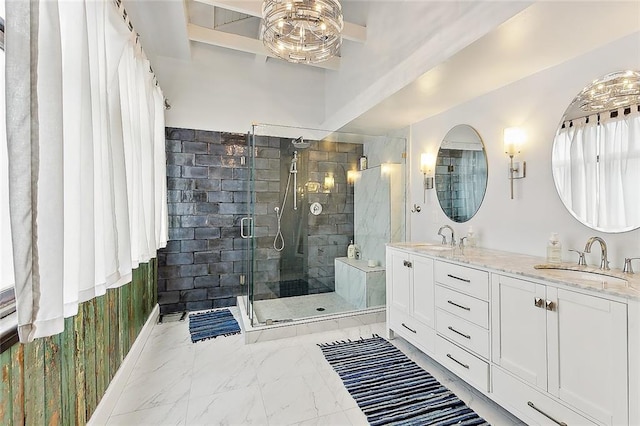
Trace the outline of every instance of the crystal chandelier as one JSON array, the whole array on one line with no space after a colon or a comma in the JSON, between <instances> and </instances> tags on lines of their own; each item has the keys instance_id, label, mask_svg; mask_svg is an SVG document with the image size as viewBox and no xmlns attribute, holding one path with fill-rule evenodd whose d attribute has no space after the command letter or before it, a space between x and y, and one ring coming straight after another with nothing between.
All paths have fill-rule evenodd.
<instances>
[{"instance_id":1,"label":"crystal chandelier","mask_svg":"<svg viewBox=\"0 0 640 426\"><path fill-rule=\"evenodd\" d=\"M595 81L590 85L584 88L580 94L574 99L574 105L578 106L582 111L589 112L597 112L605 110L613 110L624 107L640 104L640 73L635 71L623 71L609 74Z\"/></svg>"},{"instance_id":2,"label":"crystal chandelier","mask_svg":"<svg viewBox=\"0 0 640 426\"><path fill-rule=\"evenodd\" d=\"M262 9L263 27L262 37L264 45L276 56L287 61L295 63L317 63L325 61L338 54L342 41L341 32L343 28L343 19L341 6L338 0L264 0Z\"/></svg>"}]
</instances>

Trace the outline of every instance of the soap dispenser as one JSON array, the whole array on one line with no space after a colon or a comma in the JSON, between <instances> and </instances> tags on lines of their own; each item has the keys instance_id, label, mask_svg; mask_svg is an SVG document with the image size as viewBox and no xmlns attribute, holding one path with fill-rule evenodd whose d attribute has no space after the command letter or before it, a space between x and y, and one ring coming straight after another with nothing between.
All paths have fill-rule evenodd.
<instances>
[{"instance_id":1,"label":"soap dispenser","mask_svg":"<svg viewBox=\"0 0 640 426\"><path fill-rule=\"evenodd\" d=\"M562 263L561 250L562 246L557 233L552 232L549 239L547 247L547 263Z\"/></svg>"},{"instance_id":2,"label":"soap dispenser","mask_svg":"<svg viewBox=\"0 0 640 426\"><path fill-rule=\"evenodd\" d=\"M355 257L355 252L356 248L353 242L353 240L351 240L349 246L348 244L347 253L347 257L350 259L354 259Z\"/></svg>"},{"instance_id":3,"label":"soap dispenser","mask_svg":"<svg viewBox=\"0 0 640 426\"><path fill-rule=\"evenodd\" d=\"M477 244L476 236L475 235L473 229L474 228L470 225L468 229L466 243L467 241L467 245L471 248L475 248Z\"/></svg>"}]
</instances>

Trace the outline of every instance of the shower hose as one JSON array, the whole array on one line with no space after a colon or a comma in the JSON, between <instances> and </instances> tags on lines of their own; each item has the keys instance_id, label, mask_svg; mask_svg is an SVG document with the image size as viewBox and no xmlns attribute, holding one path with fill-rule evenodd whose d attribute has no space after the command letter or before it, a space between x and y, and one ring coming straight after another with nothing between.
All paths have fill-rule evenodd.
<instances>
[{"instance_id":1,"label":"shower hose","mask_svg":"<svg viewBox=\"0 0 640 426\"><path fill-rule=\"evenodd\" d=\"M290 186L291 177L292 173L290 172L288 176L287 183L281 208L275 207L274 209L276 213L277 221L277 232L273 244L274 249L279 252L283 250L285 246L285 242L282 234L281 227L281 220Z\"/></svg>"}]
</instances>

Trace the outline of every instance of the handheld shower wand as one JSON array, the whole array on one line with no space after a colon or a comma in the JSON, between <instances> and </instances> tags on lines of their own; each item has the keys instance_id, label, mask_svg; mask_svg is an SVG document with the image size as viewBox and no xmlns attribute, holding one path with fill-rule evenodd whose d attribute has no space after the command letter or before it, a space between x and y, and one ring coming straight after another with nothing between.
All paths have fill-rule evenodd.
<instances>
[{"instance_id":1,"label":"handheld shower wand","mask_svg":"<svg viewBox=\"0 0 640 426\"><path fill-rule=\"evenodd\" d=\"M293 209L297 211L297 163L298 159L297 155L297 151L295 151L294 150L292 162L291 160L290 172L293 176Z\"/></svg>"}]
</instances>

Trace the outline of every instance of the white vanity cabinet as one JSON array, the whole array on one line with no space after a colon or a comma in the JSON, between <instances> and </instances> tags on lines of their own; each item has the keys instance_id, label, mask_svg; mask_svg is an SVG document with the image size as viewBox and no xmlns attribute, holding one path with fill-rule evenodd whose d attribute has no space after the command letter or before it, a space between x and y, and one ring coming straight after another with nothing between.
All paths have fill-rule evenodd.
<instances>
[{"instance_id":1,"label":"white vanity cabinet","mask_svg":"<svg viewBox=\"0 0 640 426\"><path fill-rule=\"evenodd\" d=\"M545 392L603 424L628 424L627 308L626 304L605 298L525 280L493 274L491 296L492 316L492 360L496 367L492 392L519 416L531 423L549 424L551 418L560 423L573 424L578 419L585 424L590 424L587 420L533 389ZM527 383L531 389L524 386L499 368Z\"/></svg>"},{"instance_id":2,"label":"white vanity cabinet","mask_svg":"<svg viewBox=\"0 0 640 426\"><path fill-rule=\"evenodd\" d=\"M393 249L387 249L386 257L387 289L387 320L390 329L424 351L430 354L434 352L435 337L434 288L433 275L434 263L433 259Z\"/></svg>"},{"instance_id":3,"label":"white vanity cabinet","mask_svg":"<svg viewBox=\"0 0 640 426\"><path fill-rule=\"evenodd\" d=\"M572 282L562 283L538 273L533 267L541 259L482 249L464 256L397 245L387 247L387 322L390 336L396 333L426 353L452 372L530 425L640 425L640 300L637 295L640 281L631 275L629 288L608 290Z\"/></svg>"}]
</instances>

